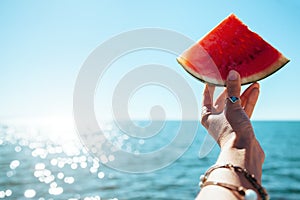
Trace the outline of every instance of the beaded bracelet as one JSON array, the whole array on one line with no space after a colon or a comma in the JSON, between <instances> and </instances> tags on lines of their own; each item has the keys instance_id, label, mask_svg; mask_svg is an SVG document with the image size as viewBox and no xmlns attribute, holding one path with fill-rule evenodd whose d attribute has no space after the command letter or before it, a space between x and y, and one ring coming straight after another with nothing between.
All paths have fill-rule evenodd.
<instances>
[{"instance_id":1,"label":"beaded bracelet","mask_svg":"<svg viewBox=\"0 0 300 200\"><path fill-rule=\"evenodd\" d=\"M256 192L251 189L247 189L241 186L238 187L234 185L226 183L222 183L215 181L207 181L201 186L204 187L210 185L214 185L223 187L232 191L236 191L239 194L245 198L242 199L247 200L257 200L257 196Z\"/></svg>"},{"instance_id":2,"label":"beaded bracelet","mask_svg":"<svg viewBox=\"0 0 300 200\"><path fill-rule=\"evenodd\" d=\"M244 197L245 200L256 199L257 199L257 195L256 194L253 190L244 188L245 187L240 187L234 186L230 184L211 181L208 182L207 180L212 171L219 168L225 168L234 170L235 172L242 173L251 184L258 192L262 200L269 200L269 197L266 191L257 181L254 175L249 173L247 169L244 169L238 166L233 166L235 165L228 163L230 164L221 165L217 165L213 166L207 170L205 174L200 176L200 184L199 182L200 187L203 187L209 185L216 185L221 186L230 190L233 190L237 192Z\"/></svg>"}]
</instances>

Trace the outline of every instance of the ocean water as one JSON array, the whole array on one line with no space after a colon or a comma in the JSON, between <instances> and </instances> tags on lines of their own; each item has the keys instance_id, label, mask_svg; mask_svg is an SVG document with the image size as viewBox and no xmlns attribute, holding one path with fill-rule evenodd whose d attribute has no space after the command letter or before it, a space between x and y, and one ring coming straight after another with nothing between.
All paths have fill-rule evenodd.
<instances>
[{"instance_id":1,"label":"ocean water","mask_svg":"<svg viewBox=\"0 0 300 200\"><path fill-rule=\"evenodd\" d=\"M103 164L83 147L76 133L62 130L53 132L48 130L2 123L0 127L0 199L36 199L40 200L61 199L83 199L120 200L157 199L183 200L194 199L199 191L198 184L200 175L215 162L219 150L217 146L204 158L199 158L199 150L206 133L200 125L193 142L183 156L168 166L150 173L135 174L121 172L111 169ZM268 191L272 199L282 199L296 200L300 198L300 122L274 121L258 121L253 123L256 134L266 154L266 158L263 168L263 185ZM169 143L176 134L176 128L180 127L181 121L167 121L160 134L155 137L146 139L132 139L121 134L116 127L112 126L108 129L107 134L117 138L122 147L131 152L145 152L163 147L165 143ZM112 156L107 160L114 160ZM164 157L169 155L160 155Z\"/></svg>"}]
</instances>

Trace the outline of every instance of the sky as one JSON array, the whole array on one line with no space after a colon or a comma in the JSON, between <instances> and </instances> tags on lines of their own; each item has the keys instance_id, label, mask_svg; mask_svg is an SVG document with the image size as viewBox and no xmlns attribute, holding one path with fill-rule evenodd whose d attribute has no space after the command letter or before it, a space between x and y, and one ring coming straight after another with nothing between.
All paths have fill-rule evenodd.
<instances>
[{"instance_id":1,"label":"sky","mask_svg":"<svg viewBox=\"0 0 300 200\"><path fill-rule=\"evenodd\" d=\"M222 0L166 1L153 0L149 1L132 0L128 1L63 1L59 0L47 1L25 1L3 0L0 4L0 91L1 95L0 104L0 119L21 118L65 117L72 118L73 112L73 95L76 79L84 62L97 47L112 37L124 32L142 28L154 27L178 32L196 41L231 13L235 14L254 31L258 33L291 60L285 67L273 75L261 81L261 94L253 115L253 120L300 120L300 95L297 74L300 74L299 38L300 32L299 20L300 16L300 4L298 0L252 0L226 1ZM176 62L176 56L162 51L146 50L131 53L120 58L109 67L98 84L94 100L96 117L101 118L111 117L111 101L114 88L125 74L136 67L144 64L155 63L167 65L183 77L193 90L196 99L199 103L195 109L200 110L201 96L204 85L187 74ZM165 88L158 85L150 85L142 87L133 93L129 102L129 113L132 118L148 118L152 105L162 104L169 119L180 119L181 103L172 93Z\"/></svg>"}]
</instances>

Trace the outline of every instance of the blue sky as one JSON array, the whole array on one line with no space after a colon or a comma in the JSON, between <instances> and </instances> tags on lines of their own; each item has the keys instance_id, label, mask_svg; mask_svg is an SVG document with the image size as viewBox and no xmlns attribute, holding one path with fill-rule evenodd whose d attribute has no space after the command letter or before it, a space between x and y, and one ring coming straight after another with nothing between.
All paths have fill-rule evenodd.
<instances>
[{"instance_id":1,"label":"blue sky","mask_svg":"<svg viewBox=\"0 0 300 200\"><path fill-rule=\"evenodd\" d=\"M236 1L212 0L200 1L161 1L157 0L147 1L59 1L0 1L0 75L1 79L0 90L1 94L0 113L1 119L12 118L24 118L56 116L72 116L73 91L76 78L83 63L90 53L99 45L114 35L137 28L154 27L173 30L187 36L196 41L228 15L234 13L256 32L287 56L291 61L288 65L275 74L261 82L261 95L252 119L287 120L300 120L300 99L299 84L297 76L300 72L299 62L300 4L298 0L277 0L261 1L257 0L249 1L242 0ZM167 117L176 118L180 109L174 107L177 103L172 96L165 95L162 88L149 87L146 91L141 91L134 96L130 111L133 117L142 118L148 116L148 111L152 104L163 103L170 113ZM201 102L202 84L186 74L175 61L175 56L154 52L147 54L141 54L131 55L131 61L135 60L137 64L145 64L149 62L166 63L184 76L194 90L199 102ZM95 103L95 112L104 115L109 106L109 100L98 101L99 95L95 94L95 102L104 102L99 105ZM119 71L117 63L103 81L113 80L117 82L120 76L114 74ZM130 65L130 58L120 61ZM107 83L105 90L109 91L111 86Z\"/></svg>"}]
</instances>

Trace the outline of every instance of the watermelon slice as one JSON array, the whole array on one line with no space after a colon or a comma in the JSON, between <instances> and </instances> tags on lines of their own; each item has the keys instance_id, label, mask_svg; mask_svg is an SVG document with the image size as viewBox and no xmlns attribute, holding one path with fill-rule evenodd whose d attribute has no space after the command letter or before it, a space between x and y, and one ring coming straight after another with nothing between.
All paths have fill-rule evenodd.
<instances>
[{"instance_id":1,"label":"watermelon slice","mask_svg":"<svg viewBox=\"0 0 300 200\"><path fill-rule=\"evenodd\" d=\"M242 85L254 82L262 79L272 74L284 66L289 60L257 34L249 30L247 26L242 23L234 14L231 14L211 31L195 44L185 51L176 60L183 66L185 70L198 79L204 82L216 85L224 86L226 78L230 70L235 70L240 73Z\"/></svg>"}]
</instances>

